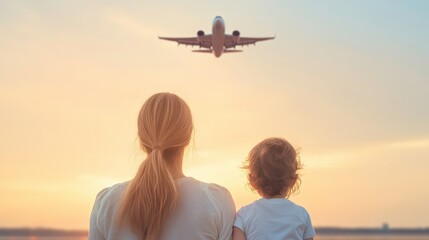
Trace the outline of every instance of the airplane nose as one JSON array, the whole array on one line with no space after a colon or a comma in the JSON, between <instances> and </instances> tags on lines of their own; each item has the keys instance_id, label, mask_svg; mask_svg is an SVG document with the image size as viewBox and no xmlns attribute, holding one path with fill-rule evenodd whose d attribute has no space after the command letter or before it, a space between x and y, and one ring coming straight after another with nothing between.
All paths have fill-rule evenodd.
<instances>
[{"instance_id":1,"label":"airplane nose","mask_svg":"<svg viewBox=\"0 0 429 240\"><path fill-rule=\"evenodd\" d=\"M215 19L214 21L214 25L217 26L223 25L222 24L222 20L220 19Z\"/></svg>"}]
</instances>

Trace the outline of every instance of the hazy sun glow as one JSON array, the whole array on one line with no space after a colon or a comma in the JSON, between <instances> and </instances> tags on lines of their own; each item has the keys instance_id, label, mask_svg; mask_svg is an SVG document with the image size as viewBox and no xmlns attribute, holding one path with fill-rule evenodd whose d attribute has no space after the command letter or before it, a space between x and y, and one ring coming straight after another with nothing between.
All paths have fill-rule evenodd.
<instances>
[{"instance_id":1,"label":"hazy sun glow","mask_svg":"<svg viewBox=\"0 0 429 240\"><path fill-rule=\"evenodd\" d=\"M166 91L176 93L187 101L193 113L195 125L194 139L185 156L185 174L204 181L218 183L231 191L238 208L260 197L246 186L246 173L240 168L250 149L264 138L276 136L284 137L301 150L301 159L304 164L301 191L291 199L308 209L316 226L380 226L384 221L393 226L427 226L429 192L427 188L429 165L429 71L427 67L429 34L427 30L429 3L424 1L336 1L311 3L278 1L268 4L257 1L236 2L218 1L211 3L186 0L167 4L154 1L85 3L72 1L0 1L0 227L51 227L69 229L86 229L95 195L103 188L132 178L144 155L140 152L136 138L136 118L142 103L155 92ZM210 32L210 23L216 14L224 17L227 32L240 29L241 34L252 37L276 35L275 40L244 49L244 53L223 55L218 59L211 55L191 53L191 48L157 40L157 36L194 36L199 29Z\"/></svg>"}]
</instances>

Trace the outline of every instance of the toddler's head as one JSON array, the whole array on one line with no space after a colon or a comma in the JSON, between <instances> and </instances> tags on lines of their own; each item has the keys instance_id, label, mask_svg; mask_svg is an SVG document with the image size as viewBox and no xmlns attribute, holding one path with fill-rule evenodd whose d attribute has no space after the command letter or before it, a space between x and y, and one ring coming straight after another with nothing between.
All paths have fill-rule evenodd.
<instances>
[{"instance_id":1,"label":"toddler's head","mask_svg":"<svg viewBox=\"0 0 429 240\"><path fill-rule=\"evenodd\" d=\"M301 181L298 172L302 167L298 154L291 144L284 139L280 138L268 138L256 145L250 152L244 168L249 169L248 179L252 189L256 190L262 197L269 198L280 196L283 197L288 197L298 190Z\"/></svg>"}]
</instances>

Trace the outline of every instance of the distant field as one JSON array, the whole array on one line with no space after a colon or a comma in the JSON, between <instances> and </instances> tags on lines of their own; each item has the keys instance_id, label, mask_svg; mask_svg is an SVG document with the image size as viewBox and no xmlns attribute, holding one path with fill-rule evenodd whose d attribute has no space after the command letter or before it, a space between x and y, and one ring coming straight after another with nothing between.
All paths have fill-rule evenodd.
<instances>
[{"instance_id":1,"label":"distant field","mask_svg":"<svg viewBox=\"0 0 429 240\"><path fill-rule=\"evenodd\" d=\"M406 236L408 235L398 236L387 235L379 236L381 235L375 236L343 236L339 235L337 236L317 236L316 240L429 240L429 236ZM87 240L87 237L0 237L0 240Z\"/></svg>"},{"instance_id":2,"label":"distant field","mask_svg":"<svg viewBox=\"0 0 429 240\"><path fill-rule=\"evenodd\" d=\"M391 228L387 229L377 228L350 228L320 227L315 229L317 234L316 240L429 240L429 228ZM39 228L37 229L27 228L0 228L0 240L86 240L89 233L85 230L65 231L67 230Z\"/></svg>"},{"instance_id":3,"label":"distant field","mask_svg":"<svg viewBox=\"0 0 429 240\"><path fill-rule=\"evenodd\" d=\"M339 235L333 236L321 235L316 237L316 240L429 240L429 235L422 236L408 235L364 235L358 236L360 235L349 236Z\"/></svg>"}]
</instances>

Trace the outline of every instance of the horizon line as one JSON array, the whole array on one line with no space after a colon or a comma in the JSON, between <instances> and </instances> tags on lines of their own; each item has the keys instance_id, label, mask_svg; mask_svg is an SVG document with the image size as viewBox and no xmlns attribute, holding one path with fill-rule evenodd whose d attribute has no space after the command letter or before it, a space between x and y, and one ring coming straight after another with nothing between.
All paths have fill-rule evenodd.
<instances>
[{"instance_id":1,"label":"horizon line","mask_svg":"<svg viewBox=\"0 0 429 240\"><path fill-rule=\"evenodd\" d=\"M425 227L395 227L391 228L385 225L380 227L314 227L317 235L390 235L429 235L429 226ZM90 229L73 230L69 230L56 228L38 227L33 228L29 227L0 227L0 236L14 236L12 237L31 236L43 237L52 236L60 236L83 237L87 237Z\"/></svg>"}]
</instances>

